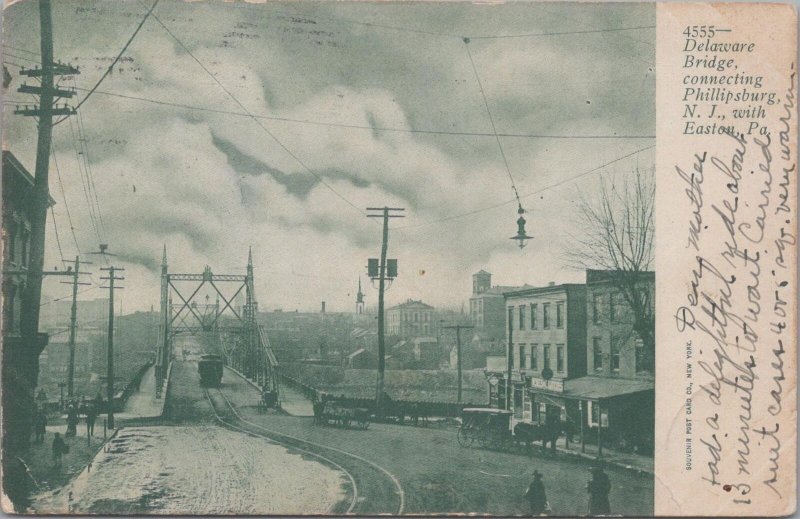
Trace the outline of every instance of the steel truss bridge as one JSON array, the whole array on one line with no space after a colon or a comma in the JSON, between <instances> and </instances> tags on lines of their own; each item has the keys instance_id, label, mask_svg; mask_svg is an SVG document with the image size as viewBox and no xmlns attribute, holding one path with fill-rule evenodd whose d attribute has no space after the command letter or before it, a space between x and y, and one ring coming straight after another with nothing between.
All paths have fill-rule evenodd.
<instances>
[{"instance_id":1,"label":"steel truss bridge","mask_svg":"<svg viewBox=\"0 0 800 519\"><path fill-rule=\"evenodd\" d=\"M176 337L182 334L201 335L221 349L225 364L236 370L263 389L279 393L279 365L264 329L257 321L257 303L254 291L252 249L249 253L245 275L215 274L208 265L201 274L172 273L168 271L167 254L165 245L162 259L161 284L161 300L155 369L156 379L156 397L160 399L173 355L173 345ZM209 303L209 296L205 293L205 301L198 302L200 291L204 288L216 294L215 303ZM243 298L244 302L238 309L234 302Z\"/></svg>"}]
</instances>

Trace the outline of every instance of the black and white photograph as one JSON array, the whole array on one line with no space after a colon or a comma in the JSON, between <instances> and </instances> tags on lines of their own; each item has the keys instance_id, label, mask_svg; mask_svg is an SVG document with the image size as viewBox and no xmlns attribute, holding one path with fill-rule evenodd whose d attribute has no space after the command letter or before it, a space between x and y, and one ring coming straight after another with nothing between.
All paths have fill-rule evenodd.
<instances>
[{"instance_id":1,"label":"black and white photograph","mask_svg":"<svg viewBox=\"0 0 800 519\"><path fill-rule=\"evenodd\" d=\"M656 7L653 3L273 2L146 0L17 0L3 11L2 308L2 439L3 511L22 514L173 515L354 515L654 516L655 393Z\"/></svg>"}]
</instances>

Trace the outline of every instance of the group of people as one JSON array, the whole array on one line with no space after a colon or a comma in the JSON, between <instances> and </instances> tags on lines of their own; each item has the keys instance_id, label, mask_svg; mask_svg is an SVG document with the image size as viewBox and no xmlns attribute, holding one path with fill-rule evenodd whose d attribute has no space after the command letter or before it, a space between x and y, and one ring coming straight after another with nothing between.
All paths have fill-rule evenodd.
<instances>
[{"instance_id":1,"label":"group of people","mask_svg":"<svg viewBox=\"0 0 800 519\"><path fill-rule=\"evenodd\" d=\"M608 475L604 472L602 465L598 463L591 468L591 478L586 487L589 495L588 514L591 516L611 514L609 497L611 485ZM533 474L533 479L524 495L528 501L531 516L541 516L551 512L541 474L535 470Z\"/></svg>"},{"instance_id":2,"label":"group of people","mask_svg":"<svg viewBox=\"0 0 800 519\"><path fill-rule=\"evenodd\" d=\"M81 414L85 419L87 437L93 437L96 420L104 405L103 398L99 394L96 399L90 401L82 400L72 400L66 403L66 430L63 436L59 432L55 432L52 444L52 452L55 469L61 468L63 455L69 452L69 447L64 439L77 436L77 429ZM42 404L34 410L33 421L34 444L42 444L45 440L48 417Z\"/></svg>"}]
</instances>

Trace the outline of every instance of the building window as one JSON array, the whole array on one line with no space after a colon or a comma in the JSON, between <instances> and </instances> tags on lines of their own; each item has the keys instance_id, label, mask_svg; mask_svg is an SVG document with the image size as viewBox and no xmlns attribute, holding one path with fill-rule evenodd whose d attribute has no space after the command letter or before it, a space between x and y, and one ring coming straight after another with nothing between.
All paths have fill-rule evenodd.
<instances>
[{"instance_id":1,"label":"building window","mask_svg":"<svg viewBox=\"0 0 800 519\"><path fill-rule=\"evenodd\" d=\"M564 345L557 345L557 349L556 352L557 356L556 361L557 365L556 368L557 372L562 373L564 372Z\"/></svg>"},{"instance_id":2,"label":"building window","mask_svg":"<svg viewBox=\"0 0 800 519\"><path fill-rule=\"evenodd\" d=\"M610 365L613 372L619 372L620 368L620 350L618 341L615 341L612 334L610 344L610 352L611 350L610 359Z\"/></svg>"},{"instance_id":3,"label":"building window","mask_svg":"<svg viewBox=\"0 0 800 519\"><path fill-rule=\"evenodd\" d=\"M637 338L635 341L635 369L637 373L643 371L644 371L644 343L641 339Z\"/></svg>"},{"instance_id":4,"label":"building window","mask_svg":"<svg viewBox=\"0 0 800 519\"><path fill-rule=\"evenodd\" d=\"M564 302L556 302L556 324L557 328L563 328L564 324Z\"/></svg>"},{"instance_id":5,"label":"building window","mask_svg":"<svg viewBox=\"0 0 800 519\"><path fill-rule=\"evenodd\" d=\"M17 236L16 225L13 221L9 226L8 231L8 260L12 263L16 263L16 246Z\"/></svg>"},{"instance_id":6,"label":"building window","mask_svg":"<svg viewBox=\"0 0 800 519\"><path fill-rule=\"evenodd\" d=\"M610 321L614 322L617 317L617 294L613 292L609 294L609 317Z\"/></svg>"},{"instance_id":7,"label":"building window","mask_svg":"<svg viewBox=\"0 0 800 519\"><path fill-rule=\"evenodd\" d=\"M519 368L521 369L525 369L527 364L526 363L526 345L524 344L520 344L519 347Z\"/></svg>"},{"instance_id":8,"label":"building window","mask_svg":"<svg viewBox=\"0 0 800 519\"><path fill-rule=\"evenodd\" d=\"M525 309L526 309L525 305L521 305L518 307L519 315L519 330L524 330L525 328Z\"/></svg>"},{"instance_id":9,"label":"building window","mask_svg":"<svg viewBox=\"0 0 800 519\"><path fill-rule=\"evenodd\" d=\"M532 370L538 370L538 344L531 345L530 366Z\"/></svg>"},{"instance_id":10,"label":"building window","mask_svg":"<svg viewBox=\"0 0 800 519\"><path fill-rule=\"evenodd\" d=\"M600 319L600 294L596 293L593 293L592 304L592 321L594 324L598 324Z\"/></svg>"},{"instance_id":11,"label":"building window","mask_svg":"<svg viewBox=\"0 0 800 519\"><path fill-rule=\"evenodd\" d=\"M538 305L536 304L531 304L530 307L530 311L531 329L533 330L537 329L538 323L537 324L538 310Z\"/></svg>"},{"instance_id":12,"label":"building window","mask_svg":"<svg viewBox=\"0 0 800 519\"><path fill-rule=\"evenodd\" d=\"M544 369L550 369L550 345L546 343L543 347L543 359Z\"/></svg>"},{"instance_id":13,"label":"building window","mask_svg":"<svg viewBox=\"0 0 800 519\"><path fill-rule=\"evenodd\" d=\"M513 325L514 309L513 307L508 307L508 328L509 330L513 329Z\"/></svg>"},{"instance_id":14,"label":"building window","mask_svg":"<svg viewBox=\"0 0 800 519\"><path fill-rule=\"evenodd\" d=\"M27 267L28 263L28 256L29 234L27 231L23 231L21 237L21 258L20 262L22 266Z\"/></svg>"},{"instance_id":15,"label":"building window","mask_svg":"<svg viewBox=\"0 0 800 519\"><path fill-rule=\"evenodd\" d=\"M593 367L595 371L602 371L603 367L602 354L601 337L594 337L593 340L592 350L593 354Z\"/></svg>"},{"instance_id":16,"label":"building window","mask_svg":"<svg viewBox=\"0 0 800 519\"><path fill-rule=\"evenodd\" d=\"M549 320L549 313L550 303L543 303L543 328L545 329L549 329L550 325Z\"/></svg>"}]
</instances>

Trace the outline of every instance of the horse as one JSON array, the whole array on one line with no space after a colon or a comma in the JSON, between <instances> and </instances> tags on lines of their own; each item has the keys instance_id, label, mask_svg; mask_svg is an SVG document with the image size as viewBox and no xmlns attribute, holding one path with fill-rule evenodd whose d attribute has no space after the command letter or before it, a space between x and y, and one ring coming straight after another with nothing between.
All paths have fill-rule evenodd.
<instances>
[{"instance_id":1,"label":"horse","mask_svg":"<svg viewBox=\"0 0 800 519\"><path fill-rule=\"evenodd\" d=\"M545 450L549 441L553 453L556 448L556 442L559 437L565 430L566 424L560 421L553 421L542 424L534 424L522 422L516 424L513 431L515 444L522 447L523 445L528 448L531 455L533 454L534 441L542 441L541 450Z\"/></svg>"}]
</instances>

